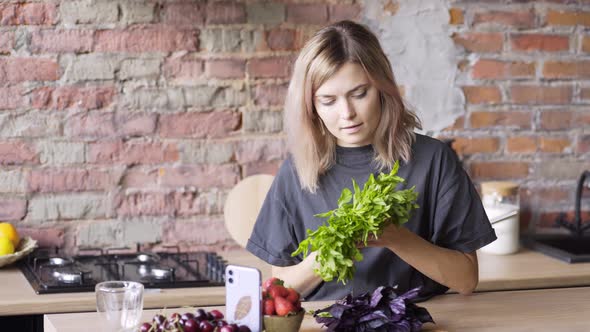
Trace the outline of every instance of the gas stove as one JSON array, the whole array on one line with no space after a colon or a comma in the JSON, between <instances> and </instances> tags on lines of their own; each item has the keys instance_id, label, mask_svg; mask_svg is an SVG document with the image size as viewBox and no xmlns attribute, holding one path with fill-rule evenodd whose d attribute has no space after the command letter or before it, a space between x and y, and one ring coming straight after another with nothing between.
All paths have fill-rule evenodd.
<instances>
[{"instance_id":1,"label":"gas stove","mask_svg":"<svg viewBox=\"0 0 590 332\"><path fill-rule=\"evenodd\" d=\"M226 261L220 256L212 252L195 252L181 253L176 246L172 252L141 252L138 245L136 252L123 251L119 249L91 249L81 250L78 255L70 257L59 253L58 249L38 249L20 262L19 267L37 294L77 292L85 292L94 291L95 285L100 282L110 280L117 280L136 281L141 283L147 288L171 288L223 286Z\"/></svg>"}]
</instances>

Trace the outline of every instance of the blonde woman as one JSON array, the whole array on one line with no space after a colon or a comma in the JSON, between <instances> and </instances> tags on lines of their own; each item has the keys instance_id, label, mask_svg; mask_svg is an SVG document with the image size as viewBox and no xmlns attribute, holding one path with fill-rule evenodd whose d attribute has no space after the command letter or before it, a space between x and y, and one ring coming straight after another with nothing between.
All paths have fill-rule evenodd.
<instances>
[{"instance_id":1,"label":"blonde woman","mask_svg":"<svg viewBox=\"0 0 590 332\"><path fill-rule=\"evenodd\" d=\"M288 136L289 157L282 165L266 198L247 246L248 250L273 266L272 273L302 293L307 300L330 300L342 298L351 291L358 295L384 285L397 285L400 292L422 285L421 297L426 298L446 292L449 288L464 294L472 293L478 282L477 249L497 239L486 216L479 198L470 180L459 164L453 152L444 143L413 132L421 126L417 116L404 106L389 63L375 35L362 25L349 21L342 21L321 29L305 45L296 61L285 104L285 126ZM371 173L388 172L396 160L400 161L399 175L405 179L407 187L416 186L419 208L403 227L388 226L379 240L373 240L362 251L364 259L356 264L355 277L345 285L335 282L325 282L314 273L315 252L306 258L290 256L306 236L306 229L316 230L324 221L313 215L334 209L343 187L352 188L351 179L362 185Z\"/></svg>"}]
</instances>

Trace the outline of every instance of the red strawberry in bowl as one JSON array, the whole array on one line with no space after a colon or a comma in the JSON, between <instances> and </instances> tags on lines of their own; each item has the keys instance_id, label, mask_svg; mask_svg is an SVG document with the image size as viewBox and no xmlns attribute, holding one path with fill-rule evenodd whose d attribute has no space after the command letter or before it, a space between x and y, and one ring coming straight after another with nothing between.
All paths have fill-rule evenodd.
<instances>
[{"instance_id":1,"label":"red strawberry in bowl","mask_svg":"<svg viewBox=\"0 0 590 332\"><path fill-rule=\"evenodd\" d=\"M284 281L275 277L272 277L268 279L263 283L263 290L268 290L268 287L269 289L271 285L279 285L283 286L284 285Z\"/></svg>"}]
</instances>

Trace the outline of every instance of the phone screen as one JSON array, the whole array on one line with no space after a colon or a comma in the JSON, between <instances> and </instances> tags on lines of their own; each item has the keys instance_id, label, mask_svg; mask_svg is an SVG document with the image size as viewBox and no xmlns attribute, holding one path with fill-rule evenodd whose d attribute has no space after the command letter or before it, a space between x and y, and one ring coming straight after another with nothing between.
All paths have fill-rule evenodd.
<instances>
[{"instance_id":1,"label":"phone screen","mask_svg":"<svg viewBox=\"0 0 590 332\"><path fill-rule=\"evenodd\" d=\"M226 308L226 319L230 322L248 326L252 332L258 332L262 331L261 291L261 274L258 269L251 267L232 265L227 265L225 272Z\"/></svg>"}]
</instances>

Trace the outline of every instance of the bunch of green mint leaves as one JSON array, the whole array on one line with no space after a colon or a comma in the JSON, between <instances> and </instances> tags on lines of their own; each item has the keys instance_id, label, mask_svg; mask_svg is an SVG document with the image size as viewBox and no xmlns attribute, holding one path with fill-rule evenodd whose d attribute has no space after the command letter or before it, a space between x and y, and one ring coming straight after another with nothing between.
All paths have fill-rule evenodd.
<instances>
[{"instance_id":1,"label":"bunch of green mint leaves","mask_svg":"<svg viewBox=\"0 0 590 332\"><path fill-rule=\"evenodd\" d=\"M365 246L370 235L378 238L385 227L393 223L398 226L408 221L413 210L419 207L416 203L418 195L414 187L403 190L396 190L398 185L404 183L404 179L396 175L399 168L399 162L396 162L389 174L381 173L376 178L371 174L361 190L354 179L352 179L354 194L347 188L343 189L336 209L316 215L316 217L327 218L326 222L315 231L307 229L307 238L300 242L299 247L291 256L296 256L303 253L304 258L308 256L310 250L318 252L316 259L318 266L313 271L325 281L331 281L335 278L343 284L352 279L355 272L354 261L361 261L363 257L357 245L362 242Z\"/></svg>"}]
</instances>

